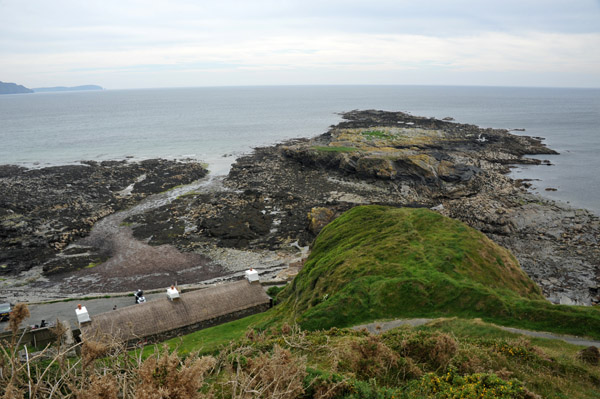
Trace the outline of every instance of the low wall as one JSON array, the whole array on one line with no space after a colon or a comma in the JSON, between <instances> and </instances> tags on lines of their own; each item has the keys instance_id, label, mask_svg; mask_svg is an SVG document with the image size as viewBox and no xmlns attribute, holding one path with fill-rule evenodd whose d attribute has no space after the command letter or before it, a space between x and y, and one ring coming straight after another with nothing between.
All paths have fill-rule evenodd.
<instances>
[{"instance_id":1,"label":"low wall","mask_svg":"<svg viewBox=\"0 0 600 399\"><path fill-rule=\"evenodd\" d=\"M26 345L31 346L38 348L43 348L47 345L56 341L55 335L50 331L48 327L39 328L33 329L31 327L27 327L24 329L20 329L17 336L21 339L21 343ZM12 332L5 332L0 335L0 340L10 341L12 336Z\"/></svg>"},{"instance_id":2,"label":"low wall","mask_svg":"<svg viewBox=\"0 0 600 399\"><path fill-rule=\"evenodd\" d=\"M272 306L268 303L264 303L255 306L209 319L207 319L197 323L156 334L145 337L141 339L137 339L128 341L127 345L132 347L145 345L164 341L175 337L189 334L193 332L240 319L251 315L264 312Z\"/></svg>"}]
</instances>

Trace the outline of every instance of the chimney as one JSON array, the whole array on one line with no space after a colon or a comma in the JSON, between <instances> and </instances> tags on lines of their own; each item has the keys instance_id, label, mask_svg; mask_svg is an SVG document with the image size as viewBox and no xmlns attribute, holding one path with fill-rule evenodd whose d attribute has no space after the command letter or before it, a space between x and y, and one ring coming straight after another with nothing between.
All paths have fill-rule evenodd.
<instances>
[{"instance_id":1,"label":"chimney","mask_svg":"<svg viewBox=\"0 0 600 399\"><path fill-rule=\"evenodd\" d=\"M83 306L80 304L78 304L76 309L75 310L79 324L81 325L88 322L91 322L91 319L87 310L85 306Z\"/></svg>"},{"instance_id":2,"label":"chimney","mask_svg":"<svg viewBox=\"0 0 600 399\"><path fill-rule=\"evenodd\" d=\"M167 297L172 301L180 298L180 294L177 288L174 288L176 287L172 285L171 287L167 289Z\"/></svg>"},{"instance_id":3,"label":"chimney","mask_svg":"<svg viewBox=\"0 0 600 399\"><path fill-rule=\"evenodd\" d=\"M252 268L249 268L251 269L245 271L245 276L249 283L259 282L259 276L257 271Z\"/></svg>"}]
</instances>

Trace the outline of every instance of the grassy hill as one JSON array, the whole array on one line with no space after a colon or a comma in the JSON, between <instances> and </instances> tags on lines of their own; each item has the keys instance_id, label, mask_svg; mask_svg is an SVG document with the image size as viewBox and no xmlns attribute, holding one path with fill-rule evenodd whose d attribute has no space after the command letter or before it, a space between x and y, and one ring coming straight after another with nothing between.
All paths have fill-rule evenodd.
<instances>
[{"instance_id":1,"label":"grassy hill","mask_svg":"<svg viewBox=\"0 0 600 399\"><path fill-rule=\"evenodd\" d=\"M292 283L277 297L282 303L276 313L280 317L296 321L304 328L311 330L354 325L373 320L391 318L457 316L470 318L476 317L502 324L567 333L600 337L600 312L594 308L554 305L545 300L536 284L527 277L512 254L490 240L483 234L454 219L447 218L426 209L395 208L379 206L361 206L348 211L322 230L304 267Z\"/></svg>"},{"instance_id":2,"label":"grassy hill","mask_svg":"<svg viewBox=\"0 0 600 399\"><path fill-rule=\"evenodd\" d=\"M117 343L86 341L81 346L81 360L67 360L67 351L52 352L47 348L26 364L19 360L16 324L12 341L0 343L0 397L111 398L202 398L359 399L466 398L479 399L600 398L600 352L553 340L523 337L481 320L599 337L600 332L599 311L593 308L555 306L544 300L535 284L521 270L511 254L468 226L425 209L403 209L366 205L349 211L322 230L302 271L278 297L282 302L267 312L213 327L167 342L163 350L148 346L142 351L127 351ZM419 327L404 326L379 334L340 328L376 319L447 315ZM55 356L50 362L44 355Z\"/></svg>"},{"instance_id":3,"label":"grassy hill","mask_svg":"<svg viewBox=\"0 0 600 399\"><path fill-rule=\"evenodd\" d=\"M261 397L312 398L488 398L536 399L541 398L600 398L600 367L594 354L586 361L579 347L560 341L525 337L498 329L493 323L600 337L600 311L592 308L553 305L544 299L539 289L522 271L513 255L468 226L425 209L403 209L378 206L361 206L348 211L322 230L315 242L311 254L301 272L277 297L280 303L268 312L200 331L169 343L181 353L190 354L197 350L215 356L222 369L210 377L216 382L206 385L224 397L239 397L228 387L242 387L245 381L251 381L251 389ZM417 328L405 326L377 335L341 328L373 320L412 317L438 317L434 321ZM270 391L274 386L286 393Z\"/></svg>"}]
</instances>

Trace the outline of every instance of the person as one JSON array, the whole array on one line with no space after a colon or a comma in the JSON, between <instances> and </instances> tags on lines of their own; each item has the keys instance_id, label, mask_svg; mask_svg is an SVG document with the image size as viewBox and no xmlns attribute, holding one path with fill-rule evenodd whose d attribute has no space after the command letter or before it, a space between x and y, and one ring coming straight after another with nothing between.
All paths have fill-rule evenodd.
<instances>
[{"instance_id":1,"label":"person","mask_svg":"<svg viewBox=\"0 0 600 399\"><path fill-rule=\"evenodd\" d=\"M113 310L117 310L117 305L114 305L113 308Z\"/></svg>"},{"instance_id":2,"label":"person","mask_svg":"<svg viewBox=\"0 0 600 399\"><path fill-rule=\"evenodd\" d=\"M134 295L135 297L135 303L137 304L146 302L145 301L145 299L144 294L142 290L138 289Z\"/></svg>"}]
</instances>

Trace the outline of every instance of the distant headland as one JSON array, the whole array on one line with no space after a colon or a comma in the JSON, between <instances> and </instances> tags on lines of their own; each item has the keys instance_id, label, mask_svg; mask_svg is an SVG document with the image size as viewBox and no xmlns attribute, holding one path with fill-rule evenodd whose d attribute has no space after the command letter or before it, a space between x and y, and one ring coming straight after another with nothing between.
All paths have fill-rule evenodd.
<instances>
[{"instance_id":1,"label":"distant headland","mask_svg":"<svg viewBox=\"0 0 600 399\"><path fill-rule=\"evenodd\" d=\"M29 93L33 93L33 90L32 90L21 85L20 85L13 83L9 83L1 82L0 80L0 94L12 94Z\"/></svg>"},{"instance_id":2,"label":"distant headland","mask_svg":"<svg viewBox=\"0 0 600 399\"><path fill-rule=\"evenodd\" d=\"M35 88L31 89L24 86L13 83L6 83L0 81L0 94L19 94L23 93L46 92L54 92L77 91L104 90L101 86L95 85L84 85L72 87L56 86L58 87L49 87Z\"/></svg>"}]
</instances>

